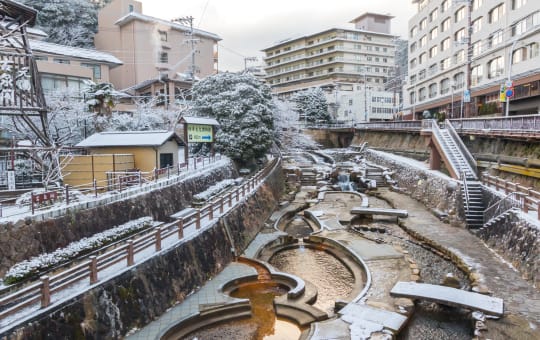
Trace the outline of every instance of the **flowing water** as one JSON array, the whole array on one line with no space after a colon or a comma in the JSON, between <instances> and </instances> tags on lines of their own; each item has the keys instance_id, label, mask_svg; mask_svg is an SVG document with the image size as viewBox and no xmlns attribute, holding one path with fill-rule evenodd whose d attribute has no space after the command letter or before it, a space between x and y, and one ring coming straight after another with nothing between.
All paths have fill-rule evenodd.
<instances>
[{"instance_id":1,"label":"flowing water","mask_svg":"<svg viewBox=\"0 0 540 340\"><path fill-rule=\"evenodd\" d=\"M309 248L300 245L300 247L277 252L269 261L272 266L281 271L289 273L300 277L316 286L318 291L318 296L317 301L314 306L333 315L334 305L336 300L345 300L352 291L352 288L355 283L352 273L335 257L329 253L323 250Z\"/></svg>"}]
</instances>

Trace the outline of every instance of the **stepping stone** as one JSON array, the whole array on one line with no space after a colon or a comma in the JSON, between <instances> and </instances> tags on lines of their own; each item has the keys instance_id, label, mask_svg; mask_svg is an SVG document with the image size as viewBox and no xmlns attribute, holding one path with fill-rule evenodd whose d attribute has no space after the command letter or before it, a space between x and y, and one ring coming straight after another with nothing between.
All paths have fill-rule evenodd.
<instances>
[{"instance_id":1,"label":"stepping stone","mask_svg":"<svg viewBox=\"0 0 540 340\"><path fill-rule=\"evenodd\" d=\"M451 306L459 307L463 307L477 311L481 311L487 314L499 316L503 316L503 300L498 298L454 288L430 284L409 282L399 282L392 288L390 295L398 297L405 297L413 299L423 299Z\"/></svg>"}]
</instances>

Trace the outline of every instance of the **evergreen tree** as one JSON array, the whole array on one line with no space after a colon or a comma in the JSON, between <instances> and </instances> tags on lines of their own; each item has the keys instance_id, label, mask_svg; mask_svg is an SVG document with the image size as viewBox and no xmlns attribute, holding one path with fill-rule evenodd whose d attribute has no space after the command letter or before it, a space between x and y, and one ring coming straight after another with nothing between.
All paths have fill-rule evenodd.
<instances>
[{"instance_id":1,"label":"evergreen tree","mask_svg":"<svg viewBox=\"0 0 540 340\"><path fill-rule=\"evenodd\" d=\"M242 163L247 163L265 154L272 144L273 140L273 106L270 88L248 73L237 74L233 73L222 73L205 78L193 87L193 109L196 115L215 118L220 124L216 137L216 149L233 159Z\"/></svg>"},{"instance_id":2,"label":"evergreen tree","mask_svg":"<svg viewBox=\"0 0 540 340\"><path fill-rule=\"evenodd\" d=\"M312 88L296 93L292 96L291 100L295 105L296 110L299 115L299 120L309 123L331 123L331 117L328 111L328 105L325 94L321 88Z\"/></svg>"},{"instance_id":3,"label":"evergreen tree","mask_svg":"<svg viewBox=\"0 0 540 340\"><path fill-rule=\"evenodd\" d=\"M48 35L47 41L64 45L89 48L93 47L93 39L94 35L97 31L97 10L109 1L108 0L95 2L88 0L21 0L22 3L35 9L38 11L37 22L37 27L45 31Z\"/></svg>"}]
</instances>

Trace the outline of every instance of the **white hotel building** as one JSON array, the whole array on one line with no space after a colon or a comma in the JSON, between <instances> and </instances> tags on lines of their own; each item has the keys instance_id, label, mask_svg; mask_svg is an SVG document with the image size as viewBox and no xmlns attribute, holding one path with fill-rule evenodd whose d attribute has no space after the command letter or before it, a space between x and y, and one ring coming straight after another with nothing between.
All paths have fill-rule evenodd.
<instances>
[{"instance_id":1,"label":"white hotel building","mask_svg":"<svg viewBox=\"0 0 540 340\"><path fill-rule=\"evenodd\" d=\"M395 66L395 36L390 34L390 23L392 16L370 13L366 13L351 21L355 28L334 28L292 39L284 40L264 49L266 82L279 97L286 97L296 92L313 87L320 87L325 91L332 114L336 120L346 122L358 122L374 120L392 120L400 97L398 93L383 91Z\"/></svg>"},{"instance_id":2,"label":"white hotel building","mask_svg":"<svg viewBox=\"0 0 540 340\"><path fill-rule=\"evenodd\" d=\"M423 112L427 110L432 113L445 112L448 117L469 117L481 115L503 115L505 110L499 99L500 86L509 78L513 81L515 95L511 100L509 111L510 115L523 114L532 114L540 112L540 56L539 52L540 34L540 0L413 0L418 6L418 11L409 22L409 59L408 82L404 88L405 105L415 112L416 119L420 118ZM465 89L470 89L471 103L462 105L462 97Z\"/></svg>"}]
</instances>

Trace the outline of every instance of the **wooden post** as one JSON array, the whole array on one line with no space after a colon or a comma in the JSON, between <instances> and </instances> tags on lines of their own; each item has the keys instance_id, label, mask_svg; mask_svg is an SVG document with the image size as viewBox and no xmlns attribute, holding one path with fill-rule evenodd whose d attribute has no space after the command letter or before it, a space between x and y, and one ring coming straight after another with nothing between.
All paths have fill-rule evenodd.
<instances>
[{"instance_id":1,"label":"wooden post","mask_svg":"<svg viewBox=\"0 0 540 340\"><path fill-rule=\"evenodd\" d=\"M156 242L155 244L155 248L156 252L159 252L162 248L162 237L161 232L162 234L162 228L160 227L158 227L155 233Z\"/></svg>"},{"instance_id":2,"label":"wooden post","mask_svg":"<svg viewBox=\"0 0 540 340\"><path fill-rule=\"evenodd\" d=\"M69 192L69 185L65 185L65 191L66 205L69 205L70 201Z\"/></svg>"},{"instance_id":3,"label":"wooden post","mask_svg":"<svg viewBox=\"0 0 540 340\"><path fill-rule=\"evenodd\" d=\"M231 192L227 195L229 196L228 200L229 208L232 207L232 192Z\"/></svg>"},{"instance_id":4,"label":"wooden post","mask_svg":"<svg viewBox=\"0 0 540 340\"><path fill-rule=\"evenodd\" d=\"M97 282L98 280L97 261L97 257L95 256L91 256L89 257L90 261L89 267L90 273L90 284L93 284Z\"/></svg>"},{"instance_id":5,"label":"wooden post","mask_svg":"<svg viewBox=\"0 0 540 340\"><path fill-rule=\"evenodd\" d=\"M169 180L170 176L170 166L167 166L167 177Z\"/></svg>"},{"instance_id":6,"label":"wooden post","mask_svg":"<svg viewBox=\"0 0 540 340\"><path fill-rule=\"evenodd\" d=\"M209 206L209 219L212 220L214 216L212 215L214 215L213 210L214 210L213 206L213 202L210 201Z\"/></svg>"},{"instance_id":7,"label":"wooden post","mask_svg":"<svg viewBox=\"0 0 540 340\"><path fill-rule=\"evenodd\" d=\"M245 197L245 192L246 184L245 182L242 186L242 197Z\"/></svg>"},{"instance_id":8,"label":"wooden post","mask_svg":"<svg viewBox=\"0 0 540 340\"><path fill-rule=\"evenodd\" d=\"M154 180L157 181L158 179L157 168L154 168Z\"/></svg>"},{"instance_id":9,"label":"wooden post","mask_svg":"<svg viewBox=\"0 0 540 340\"><path fill-rule=\"evenodd\" d=\"M200 209L197 209L196 218L196 229L200 229L201 225L201 216ZM196 163L195 161L194 163Z\"/></svg>"},{"instance_id":10,"label":"wooden post","mask_svg":"<svg viewBox=\"0 0 540 340\"><path fill-rule=\"evenodd\" d=\"M41 276L40 279L42 284L41 289L41 308L44 308L50 305L50 287L49 276Z\"/></svg>"},{"instance_id":11,"label":"wooden post","mask_svg":"<svg viewBox=\"0 0 540 340\"><path fill-rule=\"evenodd\" d=\"M540 202L538 203L537 204L537 219L540 220Z\"/></svg>"},{"instance_id":12,"label":"wooden post","mask_svg":"<svg viewBox=\"0 0 540 340\"><path fill-rule=\"evenodd\" d=\"M123 178L124 178L126 177L120 176L118 178L119 182L118 180L119 184L119 190L121 193L122 189Z\"/></svg>"},{"instance_id":13,"label":"wooden post","mask_svg":"<svg viewBox=\"0 0 540 340\"><path fill-rule=\"evenodd\" d=\"M238 187L236 190L236 201L239 201L239 194L240 190Z\"/></svg>"},{"instance_id":14,"label":"wooden post","mask_svg":"<svg viewBox=\"0 0 540 340\"><path fill-rule=\"evenodd\" d=\"M225 197L221 196L220 201L220 214L223 214L224 212L224 198ZM1 204L0 206L0 218L1 216Z\"/></svg>"},{"instance_id":15,"label":"wooden post","mask_svg":"<svg viewBox=\"0 0 540 340\"><path fill-rule=\"evenodd\" d=\"M35 208L34 205L34 194L35 193L31 192L31 211L33 216Z\"/></svg>"},{"instance_id":16,"label":"wooden post","mask_svg":"<svg viewBox=\"0 0 540 340\"><path fill-rule=\"evenodd\" d=\"M131 240L128 241L127 258L127 264L128 266L132 266L134 263L134 248L133 241Z\"/></svg>"},{"instance_id":17,"label":"wooden post","mask_svg":"<svg viewBox=\"0 0 540 340\"><path fill-rule=\"evenodd\" d=\"M183 218L180 218L177 224L178 228L178 238L180 241L183 237L183 233L184 225Z\"/></svg>"},{"instance_id":18,"label":"wooden post","mask_svg":"<svg viewBox=\"0 0 540 340\"><path fill-rule=\"evenodd\" d=\"M95 197L97 197L98 193L97 195L97 181L94 177L93 181L93 185Z\"/></svg>"},{"instance_id":19,"label":"wooden post","mask_svg":"<svg viewBox=\"0 0 540 340\"><path fill-rule=\"evenodd\" d=\"M528 196L525 196L521 199L523 199L523 209L524 213L528 213L529 208L528 203Z\"/></svg>"}]
</instances>

